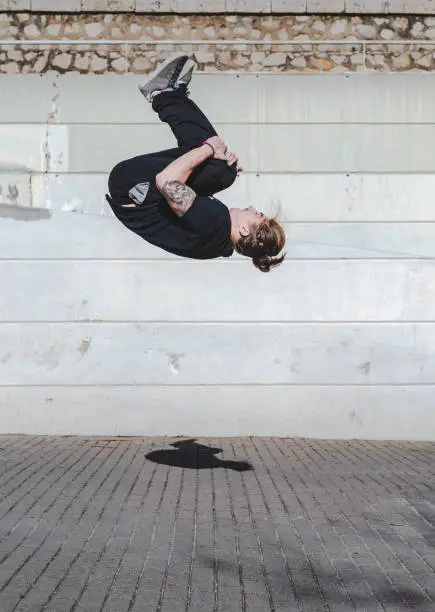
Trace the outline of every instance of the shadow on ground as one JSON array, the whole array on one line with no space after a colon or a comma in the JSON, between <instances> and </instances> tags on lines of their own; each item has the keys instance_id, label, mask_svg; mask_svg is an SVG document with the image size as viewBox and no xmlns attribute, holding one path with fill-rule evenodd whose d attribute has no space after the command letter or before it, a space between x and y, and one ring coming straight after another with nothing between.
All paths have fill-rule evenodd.
<instances>
[{"instance_id":1,"label":"shadow on ground","mask_svg":"<svg viewBox=\"0 0 435 612\"><path fill-rule=\"evenodd\" d=\"M258 566L258 557L255 550L251 558L244 558L239 566L220 559L198 553L197 560L199 565L212 571L217 568L220 575L224 574L241 577L239 584L240 592L236 591L234 582L232 589L233 600L225 610L232 612L239 610L250 609L250 604L259 598L265 601L267 590L275 602L269 606L265 603L262 612L290 612L294 611L313 612L329 612L334 609L344 612L379 612L384 609L393 612L404 612L409 609L418 612L433 612L435 608L433 603L420 591L415 588L388 583L388 579L374 566L365 565L363 571L351 562L341 562L339 575L321 566L321 557L314 558L310 555L310 565L296 561L297 556L304 557L301 550L293 551L286 549L287 554L294 557L294 562L289 564L289 571L271 570L269 565L264 567L264 574ZM246 588L244 577L245 573L251 573L255 567L259 577ZM219 594L219 601L224 602L228 591L224 587ZM260 578L267 574L267 587Z\"/></svg>"},{"instance_id":2,"label":"shadow on ground","mask_svg":"<svg viewBox=\"0 0 435 612\"><path fill-rule=\"evenodd\" d=\"M249 462L230 460L222 460L215 456L223 450L222 449L208 446L197 443L194 439L192 439L174 442L171 446L175 447L175 450L160 450L152 451L146 454L146 458L154 462L170 466L195 469L223 468L241 472L254 469Z\"/></svg>"}]
</instances>

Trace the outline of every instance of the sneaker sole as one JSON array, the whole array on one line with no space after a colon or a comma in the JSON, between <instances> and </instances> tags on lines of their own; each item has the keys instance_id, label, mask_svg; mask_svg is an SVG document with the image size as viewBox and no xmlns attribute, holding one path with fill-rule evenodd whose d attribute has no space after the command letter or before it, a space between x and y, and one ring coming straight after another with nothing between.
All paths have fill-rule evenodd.
<instances>
[{"instance_id":1,"label":"sneaker sole","mask_svg":"<svg viewBox=\"0 0 435 612\"><path fill-rule=\"evenodd\" d=\"M176 76L175 81L177 80L185 64L189 58L186 54L179 54L168 59L156 69L143 85L138 87L145 97L151 94L152 91L165 89L169 87L174 78L174 73L179 70Z\"/></svg>"},{"instance_id":2,"label":"sneaker sole","mask_svg":"<svg viewBox=\"0 0 435 612\"><path fill-rule=\"evenodd\" d=\"M180 85L186 85L186 86L190 83L194 69L195 69L196 65L193 61L189 59L184 65L182 70L176 82L176 87Z\"/></svg>"}]
</instances>

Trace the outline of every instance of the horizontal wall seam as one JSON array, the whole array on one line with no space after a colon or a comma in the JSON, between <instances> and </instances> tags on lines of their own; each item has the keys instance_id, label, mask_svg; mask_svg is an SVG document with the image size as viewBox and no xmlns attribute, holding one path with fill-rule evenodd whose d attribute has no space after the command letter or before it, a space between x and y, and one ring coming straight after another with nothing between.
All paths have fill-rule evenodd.
<instances>
[{"instance_id":1,"label":"horizontal wall seam","mask_svg":"<svg viewBox=\"0 0 435 612\"><path fill-rule=\"evenodd\" d=\"M154 258L95 258L88 257L78 258L37 257L33 258L0 258L0 263L4 261L11 262L28 262L32 263L65 262L78 263L82 262L109 263L153 263L160 262L181 263L178 259L169 257L165 258L158 257ZM393 251L389 257L364 257L350 255L342 256L325 256L321 258L298 257L294 256L290 258L290 262L317 263L318 261L333 262L339 261L360 262L392 262L397 261L404 262L435 261L435 256L418 256L410 258L409 256L397 256ZM379 249L367 249L363 247L349 245L331 244L314 241L292 240L293 245L305 245L324 246L337 249L367 251L374 251L379 252ZM245 265L251 263L241 257L232 259L231 265L237 262ZM286 265L289 265L289 258L286 259ZM290 225L282 223L283 226Z\"/></svg>"},{"instance_id":2,"label":"horizontal wall seam","mask_svg":"<svg viewBox=\"0 0 435 612\"><path fill-rule=\"evenodd\" d=\"M283 121L279 122L269 121L240 121L236 122L232 121L217 121L213 122L215 126L232 126L277 127L286 126L291 127L312 126L365 126L376 127L381 126L398 127L416 126L427 127L431 127L435 126L435 121L428 121L408 120L404 119L399 121L318 121L314 120L308 121ZM0 127L11 126L35 126L78 127L84 127L88 128L94 126L98 128L105 127L154 127L162 125L156 121L114 122L76 122L20 121L12 121L8 122L0 121ZM49 174L58 175L60 172L42 172L26 171L29 173L43 175ZM17 173L14 169L9 170L0 168L0 175L3 173ZM244 171L244 174L248 173L255 174L258 172L252 171ZM106 173L100 172L92 172L96 174L104 175ZM23 170L18 169L18 173L23 173ZM72 174L77 174L77 172L69 172Z\"/></svg>"},{"instance_id":3,"label":"horizontal wall seam","mask_svg":"<svg viewBox=\"0 0 435 612\"><path fill-rule=\"evenodd\" d=\"M57 327L66 325L71 326L118 326L122 325L135 326L140 325L144 327L151 326L184 326L207 327L216 325L223 326L281 326L285 325L292 326L330 326L351 327L355 326L364 327L387 326L392 327L431 326L435 324L435 320L408 320L404 321L384 320L347 320L343 321L331 320L275 320L271 321L267 320L218 320L196 321L181 320L177 321L171 320L106 320L85 318L84 319L49 321L26 320L0 321L0 330L2 326L19 326L23 325L34 326L44 326Z\"/></svg>"},{"instance_id":4,"label":"horizontal wall seam","mask_svg":"<svg viewBox=\"0 0 435 612\"><path fill-rule=\"evenodd\" d=\"M294 171L290 170L275 171L269 170L244 170L243 175L247 175L259 177L264 176L345 176L347 177L354 176L420 176L433 176L433 172L429 172L427 169L423 170L342 170L332 169L334 170L298 170ZM73 176L109 176L110 168L104 172L96 170L84 171L86 170L69 171L51 171L45 172L40 170L14 169L8 169L4 168L0 170L0 176L3 174L14 174L50 177ZM66 211L58 210L55 212L72 213L76 211ZM94 216L102 216L92 213L85 213ZM8 205L7 203L1 202L2 205ZM56 209L50 209L54 212Z\"/></svg>"},{"instance_id":5,"label":"horizontal wall seam","mask_svg":"<svg viewBox=\"0 0 435 612\"><path fill-rule=\"evenodd\" d=\"M308 40L301 41L291 40L286 41L280 40L258 40L242 39L238 40L210 39L148 39L144 40L124 39L94 39L90 40L86 39L62 39L58 40L48 39L8 39L4 40L0 40L0 45L25 45L29 46L48 45L52 46L61 45L79 45L83 46L88 45L130 45L134 46L149 45L218 45L233 46L237 45L262 46L278 46L331 45L347 46L358 45L379 45L383 46L394 45L419 45L423 46L430 45L435 46L435 40L419 39L414 40L410 39L386 40L380 39L348 39Z\"/></svg>"},{"instance_id":6,"label":"horizontal wall seam","mask_svg":"<svg viewBox=\"0 0 435 612\"><path fill-rule=\"evenodd\" d=\"M435 220L431 219L425 220L420 219L400 220L367 220L363 219L347 220L339 220L299 219L293 220L280 221L281 225L290 227L307 225L332 226L350 225L361 226L398 226L402 225L409 226L420 226L435 225ZM41 210L46 210L54 215L61 214L78 215L86 217L95 217L117 223L116 218L108 215L101 215L84 211L72 211L52 209L38 208L30 206L14 205L0 203L0 211L3 206L7 206L9 210L15 206L20 210L24 209L32 211ZM48 261L54 259L58 261L68 261L72 258L66 257L0 257L0 261ZM159 261L163 259L174 261L179 261L179 257L169 255L166 257L150 257L146 258L136 257L130 257L116 258L117 261ZM321 243L315 240L314 244L318 245L329 246L336 248L348 248L360 250L367 250L388 253L395 255L397 251L381 251L378 249L369 249L360 246L344 245L333 243ZM422 259L432 259L432 257L420 256L414 256L398 251L401 256L394 258L407 260ZM98 258L84 257L78 257L74 258L80 260L96 260L107 261L108 259L114 261L115 259L102 257ZM313 244L313 241L297 239L292 238L293 243L304 244ZM299 258L298 256L297 261L312 261L314 258ZM377 259L392 259L389 257L380 257ZM22 222L9 217L8 220ZM359 259L368 259L373 260L377 258L360 258ZM336 259L336 257L331 257L328 259Z\"/></svg>"},{"instance_id":7,"label":"horizontal wall seam","mask_svg":"<svg viewBox=\"0 0 435 612\"><path fill-rule=\"evenodd\" d=\"M169 263L172 265L175 263L182 264L186 266L195 266L199 261L190 260L180 257L175 259L166 258L128 259L122 258L118 259L90 258L61 258L57 259L47 258L42 259L32 258L0 259L0 261L17 262L37 263L42 262L55 264L61 261L68 261L74 263L131 263L131 261L135 261L143 263L164 264ZM281 265L296 265L299 263L321 263L325 261L339 261L346 264L349 259L352 263L357 262L374 263L379 262L392 264L396 261L416 263L420 261L431 262L435 262L435 257L414 257L405 256L401 257L371 257L369 258L357 257L351 259L342 257L343 258L332 257L302 258L287 260ZM207 265L210 266L211 264L220 265L223 263L226 265L233 265L237 264L242 265L253 265L249 258L235 258L231 262L220 259L208 260ZM355 247L344 245L330 245L335 247L350 248L358 248L362 249L364 247ZM33 210L30 206L27 210ZM305 241L296 241L302 243Z\"/></svg>"},{"instance_id":8,"label":"horizontal wall seam","mask_svg":"<svg viewBox=\"0 0 435 612\"><path fill-rule=\"evenodd\" d=\"M388 219L384 220L368 220L364 219L348 220L336 220L302 219L298 218L297 220L281 220L280 223L285 226L317 225L324 226L339 226L343 225L370 226L376 225L383 226L410 225L422 226L435 225L435 219L421 220L392 220ZM78 210L74 211L39 208L29 206L5 204L0 203L0 211L2 206L7 206L9 210L15 207L21 210L46 210L55 215L62 214L80 215L86 217L97 217L103 220L109 220L117 222L117 218L107 215L101 215ZM24 260L37 261L44 261L54 259L51 257L0 257L0 260L11 261L20 261ZM161 260L163 257L151 257L147 258L133 257L125 257L118 259L127 261L140 260ZM364 248L345 245L338 245L334 243L320 243L329 246L348 248ZM404 259L425 259L425 257L402 254ZM310 240L293 239L294 242L306 244L313 244ZM85 259L104 260L108 259L104 257L97 258L83 257L77 256L79 260ZM163 259L171 259L179 261L179 257L169 255ZM57 261L69 260L69 257L58 257ZM310 260L313 258L301 258L306 260ZM320 244L316 240L315 244ZM15 219L8 218L10 221ZM375 250L379 252L379 249L372 249ZM386 251L389 253L393 251Z\"/></svg>"},{"instance_id":9,"label":"horizontal wall seam","mask_svg":"<svg viewBox=\"0 0 435 612\"><path fill-rule=\"evenodd\" d=\"M252 383L236 383L182 384L178 383L152 384L141 383L127 384L100 384L92 383L86 384L81 383L77 384L18 384L14 385L6 384L0 384L0 389L49 388L99 388L97 389L124 388L128 389L135 388L159 388L163 389L174 388L276 388L357 388L363 389L368 388L407 388L420 387L435 388L435 383L369 383L365 384L355 383L344 384L326 383Z\"/></svg>"}]
</instances>

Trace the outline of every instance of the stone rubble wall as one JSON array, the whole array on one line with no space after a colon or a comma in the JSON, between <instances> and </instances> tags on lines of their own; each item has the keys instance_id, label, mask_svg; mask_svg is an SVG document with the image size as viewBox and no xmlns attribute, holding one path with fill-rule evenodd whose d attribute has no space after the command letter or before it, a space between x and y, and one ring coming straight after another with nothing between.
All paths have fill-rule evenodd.
<instances>
[{"instance_id":1,"label":"stone rubble wall","mask_svg":"<svg viewBox=\"0 0 435 612\"><path fill-rule=\"evenodd\" d=\"M148 73L170 53L182 50L194 55L198 71L207 72L235 71L250 72L336 73L409 71L426 72L435 70L435 18L420 16L318 16L165 15L108 14L94 15L11 13L2 13L0 17L0 73L76 72L86 74L120 73Z\"/></svg>"},{"instance_id":2,"label":"stone rubble wall","mask_svg":"<svg viewBox=\"0 0 435 612\"><path fill-rule=\"evenodd\" d=\"M331 14L339 13L352 14L435 14L435 0L0 0L0 11L28 11L53 13L60 12L102 12L175 13L179 14L206 13L214 14L223 13L265 13L308 14L312 13Z\"/></svg>"}]
</instances>

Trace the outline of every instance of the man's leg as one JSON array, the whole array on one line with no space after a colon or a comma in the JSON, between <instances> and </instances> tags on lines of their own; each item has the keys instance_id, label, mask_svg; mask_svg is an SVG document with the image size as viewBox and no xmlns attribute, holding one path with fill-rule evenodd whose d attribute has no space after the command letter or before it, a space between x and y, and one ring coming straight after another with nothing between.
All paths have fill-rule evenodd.
<instances>
[{"instance_id":1,"label":"man's leg","mask_svg":"<svg viewBox=\"0 0 435 612\"><path fill-rule=\"evenodd\" d=\"M199 146L207 139L217 134L211 123L195 103L187 97L186 86L183 85L173 91L164 92L155 96L152 102L152 107L158 114L161 121L168 124L177 140L180 151L184 152ZM225 161L210 158L193 171L187 183L198 195L212 195L221 191L232 185L237 176L236 163L230 168Z\"/></svg>"},{"instance_id":2,"label":"man's leg","mask_svg":"<svg viewBox=\"0 0 435 612\"><path fill-rule=\"evenodd\" d=\"M145 97L151 101L152 107L158 115L161 121L167 123L173 132L180 150L180 155L187 151L199 146L208 138L217 134L211 123L195 103L188 97L187 86L190 80L194 64L190 65L181 59L182 68L175 58L173 64L176 78L171 80L170 76L166 75L161 79L158 74L140 89ZM237 176L236 164L230 168L225 161L211 158L195 169L188 181L188 185L199 195L212 195L229 187L234 181ZM163 86L167 80L168 87L163 87L163 91L152 92L152 83L158 83L159 79Z\"/></svg>"},{"instance_id":3,"label":"man's leg","mask_svg":"<svg viewBox=\"0 0 435 612\"><path fill-rule=\"evenodd\" d=\"M171 129L177 141L178 147L184 147L191 149L201 145L207 138L218 135L210 122L205 115L193 101L188 97L186 85L182 85L173 91L163 92L155 96L152 101L152 107L157 113L161 121L167 123Z\"/></svg>"},{"instance_id":4,"label":"man's leg","mask_svg":"<svg viewBox=\"0 0 435 612\"><path fill-rule=\"evenodd\" d=\"M191 80L195 63L185 54L179 54L160 65L155 71L139 89L145 98L152 104L152 108L157 112L161 121L169 125L177 141L179 147L187 147L194 148L199 145L208 137L217 135L213 127L206 117L194 103L188 98L187 87Z\"/></svg>"}]
</instances>

